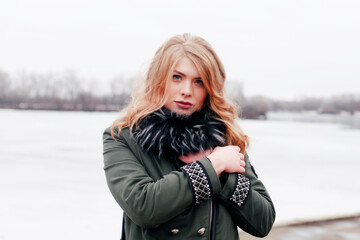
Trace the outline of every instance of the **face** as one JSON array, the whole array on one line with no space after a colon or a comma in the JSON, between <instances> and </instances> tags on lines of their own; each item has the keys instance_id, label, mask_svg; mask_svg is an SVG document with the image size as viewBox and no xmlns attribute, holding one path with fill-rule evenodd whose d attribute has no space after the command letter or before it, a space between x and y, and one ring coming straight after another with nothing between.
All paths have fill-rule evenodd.
<instances>
[{"instance_id":1,"label":"face","mask_svg":"<svg viewBox=\"0 0 360 240\"><path fill-rule=\"evenodd\" d=\"M172 78L169 84L168 90L165 94L166 99L165 107L169 110L178 114L183 115L190 115L195 112L201 109L207 96L207 92L200 77L200 75L196 67L192 61L189 58L185 57L179 61L175 67Z\"/></svg>"}]
</instances>

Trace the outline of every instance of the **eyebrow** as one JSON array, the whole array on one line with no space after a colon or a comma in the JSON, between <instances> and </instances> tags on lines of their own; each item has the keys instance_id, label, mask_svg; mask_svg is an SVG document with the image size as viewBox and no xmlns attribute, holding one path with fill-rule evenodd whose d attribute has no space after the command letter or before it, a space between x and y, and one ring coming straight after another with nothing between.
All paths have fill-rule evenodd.
<instances>
[{"instance_id":1,"label":"eyebrow","mask_svg":"<svg viewBox=\"0 0 360 240\"><path fill-rule=\"evenodd\" d=\"M185 76L187 76L185 74L179 71L175 70L173 71L180 75ZM193 79L200 80L201 80L201 77L197 77Z\"/></svg>"}]
</instances>

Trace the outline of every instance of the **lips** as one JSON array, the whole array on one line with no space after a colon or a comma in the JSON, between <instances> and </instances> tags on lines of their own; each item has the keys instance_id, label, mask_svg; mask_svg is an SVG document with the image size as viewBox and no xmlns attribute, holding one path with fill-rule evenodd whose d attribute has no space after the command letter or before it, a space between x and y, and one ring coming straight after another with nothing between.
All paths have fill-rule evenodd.
<instances>
[{"instance_id":1,"label":"lips","mask_svg":"<svg viewBox=\"0 0 360 240\"><path fill-rule=\"evenodd\" d=\"M179 107L184 109L188 109L192 107L194 105L189 102L183 101L175 101L178 106Z\"/></svg>"}]
</instances>

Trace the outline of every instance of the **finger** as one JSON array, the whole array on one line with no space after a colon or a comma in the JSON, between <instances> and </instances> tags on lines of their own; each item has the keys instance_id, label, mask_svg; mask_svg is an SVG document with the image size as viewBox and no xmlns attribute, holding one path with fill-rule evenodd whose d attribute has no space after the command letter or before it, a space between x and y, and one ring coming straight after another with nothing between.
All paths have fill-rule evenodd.
<instances>
[{"instance_id":1,"label":"finger","mask_svg":"<svg viewBox=\"0 0 360 240\"><path fill-rule=\"evenodd\" d=\"M238 152L236 155L236 156L239 160L244 161L244 155L242 153Z\"/></svg>"},{"instance_id":2,"label":"finger","mask_svg":"<svg viewBox=\"0 0 360 240\"><path fill-rule=\"evenodd\" d=\"M244 167L240 167L239 173L244 174L245 172L245 168Z\"/></svg>"},{"instance_id":3,"label":"finger","mask_svg":"<svg viewBox=\"0 0 360 240\"><path fill-rule=\"evenodd\" d=\"M245 167L246 165L245 161L240 161L240 165L241 167Z\"/></svg>"},{"instance_id":4,"label":"finger","mask_svg":"<svg viewBox=\"0 0 360 240\"><path fill-rule=\"evenodd\" d=\"M234 149L238 152L240 152L240 147L238 146L233 146Z\"/></svg>"}]
</instances>

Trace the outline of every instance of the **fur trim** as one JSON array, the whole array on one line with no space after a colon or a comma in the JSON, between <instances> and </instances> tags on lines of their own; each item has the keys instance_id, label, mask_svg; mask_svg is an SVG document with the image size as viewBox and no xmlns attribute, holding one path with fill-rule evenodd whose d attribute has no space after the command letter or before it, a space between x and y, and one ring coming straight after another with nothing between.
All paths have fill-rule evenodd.
<instances>
[{"instance_id":1,"label":"fur trim","mask_svg":"<svg viewBox=\"0 0 360 240\"><path fill-rule=\"evenodd\" d=\"M170 111L163 107L142 119L133 132L134 137L143 150L146 152L150 151L159 157L163 156L168 157L186 155L190 153L195 153L219 146L225 145L225 133L226 127L221 121L214 119L218 116L213 111L208 108L205 108L200 111L196 112L189 116L179 115Z\"/></svg>"}]
</instances>

